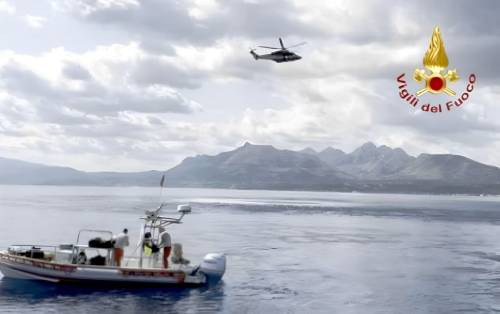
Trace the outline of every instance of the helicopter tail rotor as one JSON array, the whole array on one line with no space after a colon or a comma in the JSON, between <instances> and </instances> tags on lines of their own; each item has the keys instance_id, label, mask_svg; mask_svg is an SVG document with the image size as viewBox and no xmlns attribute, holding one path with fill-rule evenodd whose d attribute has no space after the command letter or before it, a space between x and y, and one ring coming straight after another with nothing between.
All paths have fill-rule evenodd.
<instances>
[{"instance_id":1,"label":"helicopter tail rotor","mask_svg":"<svg viewBox=\"0 0 500 314\"><path fill-rule=\"evenodd\" d=\"M259 55L256 53L255 52L253 48L252 50L251 48L250 53L254 58L256 60L260 59L259 58Z\"/></svg>"}]
</instances>

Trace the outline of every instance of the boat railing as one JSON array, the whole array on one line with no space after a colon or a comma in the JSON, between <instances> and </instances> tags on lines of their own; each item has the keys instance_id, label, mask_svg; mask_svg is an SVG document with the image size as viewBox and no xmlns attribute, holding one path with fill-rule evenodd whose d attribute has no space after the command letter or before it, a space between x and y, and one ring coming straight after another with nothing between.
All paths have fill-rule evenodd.
<instances>
[{"instance_id":1,"label":"boat railing","mask_svg":"<svg viewBox=\"0 0 500 314\"><path fill-rule=\"evenodd\" d=\"M78 233L76 242L76 246L80 244L80 238L83 232L84 233L96 233L105 234L109 235L109 239L112 239L113 235L113 234L111 231L107 230L87 229L81 229Z\"/></svg>"},{"instance_id":2,"label":"boat railing","mask_svg":"<svg viewBox=\"0 0 500 314\"><path fill-rule=\"evenodd\" d=\"M29 255L23 255L26 257L33 258L33 255L36 251L36 249L40 249L44 251L53 251L54 255L54 257L56 253L59 247L59 246L50 245L30 244L15 244L8 247L9 254L12 248L27 248L25 253L29 252ZM50 249L51 250L46 250L46 249Z\"/></svg>"}]
</instances>

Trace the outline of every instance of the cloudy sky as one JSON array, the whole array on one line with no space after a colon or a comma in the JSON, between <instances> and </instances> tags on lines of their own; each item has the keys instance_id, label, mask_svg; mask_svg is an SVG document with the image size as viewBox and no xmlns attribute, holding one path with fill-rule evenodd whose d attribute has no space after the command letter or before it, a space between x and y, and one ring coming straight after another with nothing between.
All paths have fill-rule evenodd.
<instances>
[{"instance_id":1,"label":"cloudy sky","mask_svg":"<svg viewBox=\"0 0 500 314\"><path fill-rule=\"evenodd\" d=\"M87 170L128 170L167 169L187 156L233 149L247 141L258 144L271 144L279 148L300 149L308 146L320 150L330 145L349 152L366 141L402 148L415 155L421 152L461 154L483 162L500 166L500 110L497 100L500 94L500 28L498 23L500 1L430 1L198 0L45 0L0 0L0 156ZM440 26L451 68L456 68L461 80L448 86L459 92L464 91L467 74L475 73L478 79L470 100L460 108L441 114L423 113L398 98L396 76L405 72L412 92L421 87L410 79L415 68L422 68L422 60L435 25ZM289 45L306 40L308 44L295 50L304 58L297 62L277 64L269 61L255 61L247 51L257 45L276 45L280 35ZM420 102L443 103L454 98L426 94Z\"/></svg>"}]
</instances>

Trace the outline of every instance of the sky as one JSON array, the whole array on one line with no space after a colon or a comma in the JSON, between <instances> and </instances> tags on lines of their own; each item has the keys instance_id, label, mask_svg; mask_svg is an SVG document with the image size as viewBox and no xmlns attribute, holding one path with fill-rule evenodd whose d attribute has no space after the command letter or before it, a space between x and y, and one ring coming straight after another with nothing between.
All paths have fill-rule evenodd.
<instances>
[{"instance_id":1,"label":"sky","mask_svg":"<svg viewBox=\"0 0 500 314\"><path fill-rule=\"evenodd\" d=\"M318 150L331 146L349 152L366 142L402 148L410 154L431 153L459 154L489 164L500 166L500 110L497 100L500 94L500 29L499 24L500 2L492 0L474 1L406 1L224 0L143 0L0 0L0 156L91 171L136 171L171 168L188 156L232 150L246 142L296 150L308 147ZM468 75L473 72L478 78L466 104L449 112L426 113L399 98L396 77L404 73L412 93L423 87L412 79L413 70L420 68L435 26L439 26L449 60L449 69L456 69L461 79L448 85L459 94L465 90ZM252 59L248 49L261 45L276 46L278 36L289 46L306 40L307 44L293 50L304 58L298 62L280 63ZM424 95L419 102L443 103L456 98L445 95Z\"/></svg>"}]
</instances>

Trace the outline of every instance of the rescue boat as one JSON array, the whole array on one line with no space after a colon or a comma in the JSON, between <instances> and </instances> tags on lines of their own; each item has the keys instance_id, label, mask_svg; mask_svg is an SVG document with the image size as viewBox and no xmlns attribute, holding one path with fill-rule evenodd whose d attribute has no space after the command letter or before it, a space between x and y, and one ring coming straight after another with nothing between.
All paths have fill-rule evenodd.
<instances>
[{"instance_id":1,"label":"rescue boat","mask_svg":"<svg viewBox=\"0 0 500 314\"><path fill-rule=\"evenodd\" d=\"M169 267L165 269L162 263L161 251L154 247L159 240L159 231L173 224L180 224L184 216L191 212L191 207L187 205L178 205L177 212L181 215L176 218L159 215L163 205L157 209L145 212L137 246L133 255L124 257L120 268L113 263L113 242L112 231L83 229L78 232L76 242L72 244L48 245L27 244L10 246L7 250L0 251L0 272L7 278L34 280L56 283L63 283L100 285L105 284L127 287L139 285L194 286L213 285L220 281L225 273L226 263L226 256L221 253L207 253L199 264L193 265L182 256L182 246L177 243L173 244L173 254L170 260ZM145 246L145 239L152 244L152 248Z\"/></svg>"}]
</instances>

